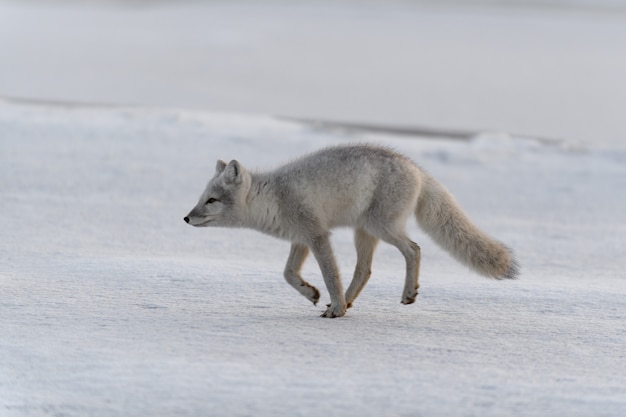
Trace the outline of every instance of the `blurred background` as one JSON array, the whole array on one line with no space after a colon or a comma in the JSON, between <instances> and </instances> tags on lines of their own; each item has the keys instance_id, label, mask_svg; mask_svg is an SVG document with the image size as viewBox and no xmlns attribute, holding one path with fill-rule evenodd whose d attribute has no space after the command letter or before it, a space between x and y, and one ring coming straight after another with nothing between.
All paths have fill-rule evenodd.
<instances>
[{"instance_id":1,"label":"blurred background","mask_svg":"<svg viewBox=\"0 0 626 417\"><path fill-rule=\"evenodd\" d=\"M0 0L0 97L23 100L200 108L212 111L276 115L377 125L508 132L529 136L615 144L623 142L626 132L623 113L626 106L626 0L387 1L236 1L199 0L195 1Z\"/></svg>"}]
</instances>

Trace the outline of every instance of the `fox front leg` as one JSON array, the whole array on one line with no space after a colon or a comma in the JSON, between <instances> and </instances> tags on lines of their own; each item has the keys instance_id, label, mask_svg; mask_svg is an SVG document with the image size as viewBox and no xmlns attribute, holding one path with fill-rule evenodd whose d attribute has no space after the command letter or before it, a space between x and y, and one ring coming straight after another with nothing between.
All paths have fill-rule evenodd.
<instances>
[{"instance_id":1,"label":"fox front leg","mask_svg":"<svg viewBox=\"0 0 626 417\"><path fill-rule=\"evenodd\" d=\"M290 252L284 272L285 280L301 294L315 305L316 305L320 298L320 294L318 290L303 279L300 274L302 266L309 252L308 246L296 243L292 243Z\"/></svg>"},{"instance_id":2,"label":"fox front leg","mask_svg":"<svg viewBox=\"0 0 626 417\"><path fill-rule=\"evenodd\" d=\"M324 235L312 240L311 249L319 265L328 291L331 299L331 303L321 317L330 318L340 317L345 315L347 307L345 298L342 287L336 262L333 254L328 236Z\"/></svg>"}]
</instances>

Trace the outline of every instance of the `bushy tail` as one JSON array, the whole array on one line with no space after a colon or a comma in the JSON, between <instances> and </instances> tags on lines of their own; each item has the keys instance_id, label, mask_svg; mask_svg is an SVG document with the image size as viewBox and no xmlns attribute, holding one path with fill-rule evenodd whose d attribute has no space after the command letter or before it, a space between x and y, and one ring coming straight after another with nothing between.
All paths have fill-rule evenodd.
<instances>
[{"instance_id":1,"label":"bushy tail","mask_svg":"<svg viewBox=\"0 0 626 417\"><path fill-rule=\"evenodd\" d=\"M421 227L430 237L459 261L480 274L489 277L499 279L515 279L518 273L518 265L510 249L498 241L487 235L474 226L458 205L452 195L438 182L433 178L426 175L419 198L415 214Z\"/></svg>"}]
</instances>

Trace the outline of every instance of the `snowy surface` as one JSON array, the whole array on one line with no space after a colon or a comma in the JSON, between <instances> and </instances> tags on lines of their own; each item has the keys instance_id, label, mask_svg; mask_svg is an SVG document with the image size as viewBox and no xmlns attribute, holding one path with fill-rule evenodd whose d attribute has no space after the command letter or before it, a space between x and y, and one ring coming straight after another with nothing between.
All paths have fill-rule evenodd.
<instances>
[{"instance_id":1,"label":"snowy surface","mask_svg":"<svg viewBox=\"0 0 626 417\"><path fill-rule=\"evenodd\" d=\"M262 7L252 2L96 2L31 2L0 0L0 97L13 96L27 101L0 100L0 417L55 416L98 417L125 416L626 416L626 139L624 112L626 105L626 14L580 9L437 7L408 1L380 2L276 2ZM421 289L415 305L400 305L405 261L394 248L382 244L375 254L372 279L345 317L333 320L318 318L329 299L314 260L308 259L303 275L323 292L320 304L314 307L282 280L289 244L248 230L193 229L182 221L214 171L215 159L237 159L248 168L267 169L322 146L361 141L385 144L405 153L446 185L478 226L514 249L523 269L519 281L487 281L457 264L409 221L410 236L422 246ZM476 137L464 141L327 129L254 113L476 131ZM338 229L332 240L345 285L356 262L350 230ZM575 3L589 6L593 1L549 0L550 4ZM623 10L623 1L603 0L601 4ZM117 105L74 105L72 101Z\"/></svg>"},{"instance_id":2,"label":"snowy surface","mask_svg":"<svg viewBox=\"0 0 626 417\"><path fill-rule=\"evenodd\" d=\"M0 416L301 416L460 415L503 416L623 416L626 409L625 343L626 281L623 259L626 227L626 153L487 134L468 142L382 136L347 136L269 118L162 109L28 106L0 103ZM520 280L509 282L488 281L460 267L410 223L410 232L423 251L420 297L413 306L400 305L404 261L394 248L382 244L375 257L372 280L344 319L319 319L323 307L311 305L284 282L281 275L289 244L247 230L193 229L182 221L213 171L215 158L236 158L249 167L268 168L320 146L358 140L388 144L410 156L446 184L477 224L515 249L523 268ZM349 230L337 230L332 239L345 282L355 262ZM305 278L323 290L317 266L308 259Z\"/></svg>"}]
</instances>

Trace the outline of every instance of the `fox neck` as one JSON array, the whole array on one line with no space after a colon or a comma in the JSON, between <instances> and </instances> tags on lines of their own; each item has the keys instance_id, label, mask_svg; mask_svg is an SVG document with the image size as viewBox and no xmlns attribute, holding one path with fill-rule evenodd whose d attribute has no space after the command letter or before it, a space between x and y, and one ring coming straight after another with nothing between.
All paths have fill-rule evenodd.
<instances>
[{"instance_id":1,"label":"fox neck","mask_svg":"<svg viewBox=\"0 0 626 417\"><path fill-rule=\"evenodd\" d=\"M243 226L250 228L278 237L287 238L286 232L280 220L278 199L273 191L271 184L271 176L263 174L251 174L251 185L246 200L246 206L243 215Z\"/></svg>"}]
</instances>

